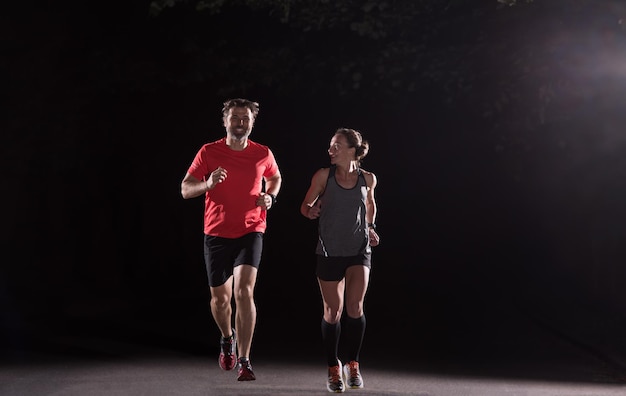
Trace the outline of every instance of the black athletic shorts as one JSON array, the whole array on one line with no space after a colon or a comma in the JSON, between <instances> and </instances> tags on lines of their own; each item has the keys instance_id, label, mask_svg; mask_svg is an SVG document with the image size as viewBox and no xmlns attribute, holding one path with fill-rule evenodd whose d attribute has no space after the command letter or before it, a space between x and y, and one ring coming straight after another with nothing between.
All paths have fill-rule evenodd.
<instances>
[{"instance_id":1,"label":"black athletic shorts","mask_svg":"<svg viewBox=\"0 0 626 396\"><path fill-rule=\"evenodd\" d=\"M345 277L346 269L351 266L356 265L363 265L371 269L371 253L365 253L354 256L346 256L342 257L336 256L326 257L322 255L317 255L316 275L319 279L327 281L340 281Z\"/></svg>"},{"instance_id":2,"label":"black athletic shorts","mask_svg":"<svg viewBox=\"0 0 626 396\"><path fill-rule=\"evenodd\" d=\"M233 268L244 263L259 268L263 245L263 233L257 232L253 232L238 238L227 238L205 235L204 238L204 252L205 264L208 278L209 286L216 287L224 284L233 273Z\"/></svg>"}]
</instances>

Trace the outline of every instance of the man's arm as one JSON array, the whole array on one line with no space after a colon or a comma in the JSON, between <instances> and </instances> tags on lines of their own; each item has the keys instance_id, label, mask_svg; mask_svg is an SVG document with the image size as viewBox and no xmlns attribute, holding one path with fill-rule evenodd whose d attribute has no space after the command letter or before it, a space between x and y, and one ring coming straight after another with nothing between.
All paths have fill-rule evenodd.
<instances>
[{"instance_id":1,"label":"man's arm","mask_svg":"<svg viewBox=\"0 0 626 396\"><path fill-rule=\"evenodd\" d=\"M198 179L192 175L187 172L181 183L181 194L184 199L188 199L197 197L207 192L207 182Z\"/></svg>"},{"instance_id":2,"label":"man's arm","mask_svg":"<svg viewBox=\"0 0 626 396\"><path fill-rule=\"evenodd\" d=\"M275 196L275 198L278 194L280 190L282 182L282 177L279 170L274 175L266 179L266 194L270 194Z\"/></svg>"}]
</instances>

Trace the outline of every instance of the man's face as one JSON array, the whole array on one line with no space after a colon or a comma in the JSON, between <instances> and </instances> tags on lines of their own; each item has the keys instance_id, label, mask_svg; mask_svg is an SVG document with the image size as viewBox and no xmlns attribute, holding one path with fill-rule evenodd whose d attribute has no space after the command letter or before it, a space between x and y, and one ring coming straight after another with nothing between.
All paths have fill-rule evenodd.
<instances>
[{"instance_id":1,"label":"man's face","mask_svg":"<svg viewBox=\"0 0 626 396\"><path fill-rule=\"evenodd\" d=\"M250 135L254 123L254 119L251 110L246 107L234 107L229 110L227 115L224 119L224 125L228 134L232 137L238 140L246 138Z\"/></svg>"}]
</instances>

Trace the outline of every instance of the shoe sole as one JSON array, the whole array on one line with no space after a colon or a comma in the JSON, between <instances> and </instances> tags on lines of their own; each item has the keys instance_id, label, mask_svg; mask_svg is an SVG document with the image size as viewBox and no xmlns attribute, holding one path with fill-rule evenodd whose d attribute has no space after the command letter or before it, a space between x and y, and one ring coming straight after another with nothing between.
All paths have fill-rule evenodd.
<instances>
[{"instance_id":1,"label":"shoe sole","mask_svg":"<svg viewBox=\"0 0 626 396\"><path fill-rule=\"evenodd\" d=\"M345 387L344 390L331 390L327 385L328 392L333 393L344 393L345 391Z\"/></svg>"}]
</instances>

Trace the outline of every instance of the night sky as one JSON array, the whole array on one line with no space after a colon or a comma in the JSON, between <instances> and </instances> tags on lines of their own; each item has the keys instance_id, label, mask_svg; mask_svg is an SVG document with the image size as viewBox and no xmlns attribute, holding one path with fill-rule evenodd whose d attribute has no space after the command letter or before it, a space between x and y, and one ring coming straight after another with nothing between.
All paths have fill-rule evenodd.
<instances>
[{"instance_id":1,"label":"night sky","mask_svg":"<svg viewBox=\"0 0 626 396\"><path fill-rule=\"evenodd\" d=\"M99 349L97 340L115 340L126 345L156 345L202 353L219 335L210 315L202 246L202 199L182 200L179 184L200 145L222 137L221 107L226 98L243 97L260 102L260 113L250 139L272 147L284 177L278 205L271 210L257 286L258 322L254 348L262 349L278 331L318 345L321 304L314 273L316 225L299 214L299 206L315 170L328 164L327 145L338 126L359 129L372 148L362 167L376 173L380 245L374 249L372 277L365 309L369 324L365 348L373 349L391 334L410 334L409 353L424 357L497 356L502 345L533 348L531 328L549 332L618 366L625 360L624 325L626 258L626 136L624 132L626 38L622 22L626 9L611 1L544 1L499 8L497 0L486 0L396 17L392 9L342 12L323 7L312 14L293 6L288 24L272 8L226 7L215 15L180 3L150 17L148 2L17 5L0 19L3 33L2 88L2 255L0 270L0 331L4 349L17 356L29 351L68 353ZM415 11L412 1L393 5ZM380 25L363 24L370 16Z\"/></svg>"}]
</instances>

